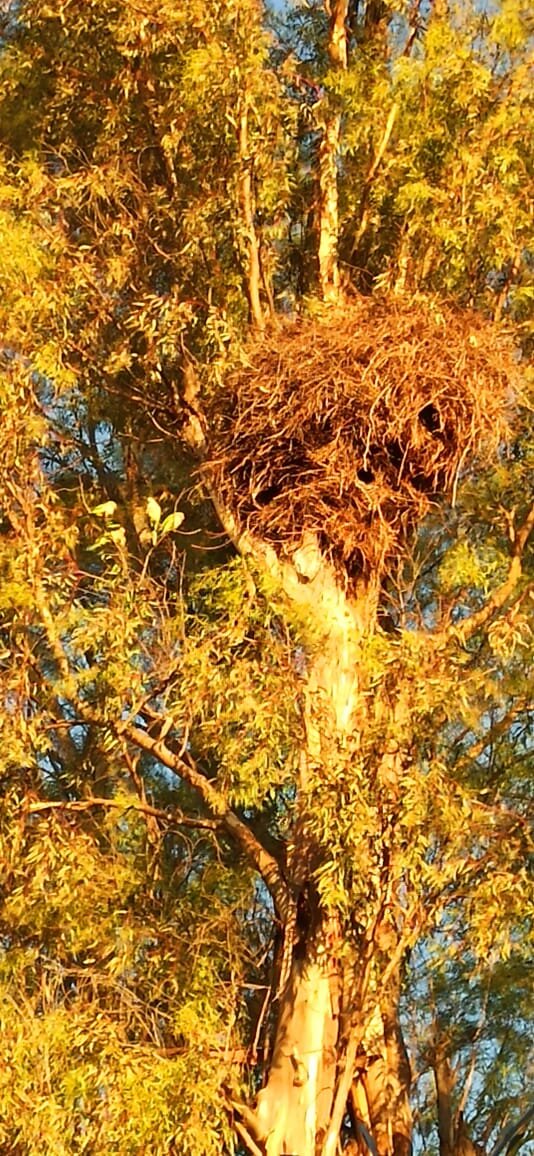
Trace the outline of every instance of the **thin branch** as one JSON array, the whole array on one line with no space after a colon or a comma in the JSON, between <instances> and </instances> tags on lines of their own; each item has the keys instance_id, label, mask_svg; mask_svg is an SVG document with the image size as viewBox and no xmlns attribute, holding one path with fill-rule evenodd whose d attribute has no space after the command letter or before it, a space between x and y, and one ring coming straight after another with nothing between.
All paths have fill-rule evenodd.
<instances>
[{"instance_id":1,"label":"thin branch","mask_svg":"<svg viewBox=\"0 0 534 1156\"><path fill-rule=\"evenodd\" d=\"M245 1104L233 1099L230 1088L227 1093L227 1100L228 1106L234 1116L234 1126L238 1125L234 1114L237 1113L241 1119L241 1126L243 1130L241 1134L243 1138L248 1137L246 1141L249 1146L257 1141L261 1144L265 1137L258 1120L255 1112ZM259 1152L261 1156L261 1149L250 1147L251 1152Z\"/></svg>"},{"instance_id":2,"label":"thin branch","mask_svg":"<svg viewBox=\"0 0 534 1156\"><path fill-rule=\"evenodd\" d=\"M445 632L447 636L456 638L461 642L466 642L497 613L504 607L514 592L522 575L522 557L529 538L534 528L534 503L523 523L516 533L513 547L513 551L507 578L494 593L480 610L472 614L460 624L455 624Z\"/></svg>"},{"instance_id":3,"label":"thin branch","mask_svg":"<svg viewBox=\"0 0 534 1156\"><path fill-rule=\"evenodd\" d=\"M133 757L128 749L126 741L123 741L123 750L124 756L129 773L136 790L140 802L142 806L146 806L147 800L144 781L142 777L139 773L137 765L140 758L140 752ZM146 824L147 836L150 843L157 844L159 840L159 829L156 817L146 813Z\"/></svg>"},{"instance_id":4,"label":"thin branch","mask_svg":"<svg viewBox=\"0 0 534 1156\"><path fill-rule=\"evenodd\" d=\"M502 718L492 725L486 733L465 750L460 759L458 765L462 766L475 760L491 745L499 738L507 732L512 724L523 711L527 710L529 705L527 699L519 699Z\"/></svg>"},{"instance_id":5,"label":"thin branch","mask_svg":"<svg viewBox=\"0 0 534 1156\"><path fill-rule=\"evenodd\" d=\"M390 142L400 109L400 104L396 99L391 107L381 139L372 159L365 178L360 196L359 224L351 246L351 255L354 255L369 223L370 216L368 202L372 185ZM403 58L409 56L417 35L418 27L417 17L420 5L418 3L414 20L405 46L402 53Z\"/></svg>"},{"instance_id":6,"label":"thin branch","mask_svg":"<svg viewBox=\"0 0 534 1156\"><path fill-rule=\"evenodd\" d=\"M380 1005L379 996L364 1019L359 1023L354 1019L337 1079L337 1084L328 1129L323 1142L322 1156L334 1156L350 1090L355 1070L358 1048L371 1022L376 1006ZM398 942L380 979L381 989L385 991L389 982L400 963L411 939L421 930L422 922L417 913L417 907L413 905L406 919L407 929L399 938ZM367 994L371 970L372 953L368 953L357 1005L361 1007Z\"/></svg>"},{"instance_id":7,"label":"thin branch","mask_svg":"<svg viewBox=\"0 0 534 1156\"><path fill-rule=\"evenodd\" d=\"M351 257L355 254L362 238L367 229L370 215L368 201L373 182L388 146L400 109L400 104L396 100L391 107L382 137L365 178L360 196L359 219L359 224L353 239L351 247Z\"/></svg>"},{"instance_id":8,"label":"thin branch","mask_svg":"<svg viewBox=\"0 0 534 1156\"><path fill-rule=\"evenodd\" d=\"M365 184L370 186L382 161L390 140L400 108L399 103L395 101L390 110L382 138L378 147L366 178Z\"/></svg>"},{"instance_id":9,"label":"thin branch","mask_svg":"<svg viewBox=\"0 0 534 1156\"><path fill-rule=\"evenodd\" d=\"M277 861L266 849L249 827L233 811L223 793L205 777L189 754L185 752L180 756L174 753L161 739L153 738L143 729L131 723L123 723L116 729L129 738L135 745L151 755L186 782L199 794L203 802L214 817L219 820L260 874L271 894L279 917L284 921L291 904L290 892Z\"/></svg>"},{"instance_id":10,"label":"thin branch","mask_svg":"<svg viewBox=\"0 0 534 1156\"><path fill-rule=\"evenodd\" d=\"M504 307L511 287L520 269L523 250L523 245L519 245L514 254L512 261L510 265L502 288L497 299L493 317L494 322L498 323L501 319Z\"/></svg>"},{"instance_id":11,"label":"thin branch","mask_svg":"<svg viewBox=\"0 0 534 1156\"><path fill-rule=\"evenodd\" d=\"M490 1156L500 1156L501 1153L505 1153L512 1152L512 1144L519 1139L523 1142L526 1137L527 1131L534 1119L534 1105L531 1105L517 1121L507 1126L500 1135L491 1151ZM513 1150L516 1151L519 1149L515 1148Z\"/></svg>"},{"instance_id":12,"label":"thin branch","mask_svg":"<svg viewBox=\"0 0 534 1156\"><path fill-rule=\"evenodd\" d=\"M124 812L133 811L156 818L167 823L178 823L182 825L201 829L220 830L222 821L186 816L175 808L171 811L166 811L146 804L130 802L123 800L92 796L81 800L67 801L63 800L41 801L30 803L23 806L25 813L35 814L53 810L58 810L72 812L81 812L89 810L94 807L101 807L120 810Z\"/></svg>"},{"instance_id":13,"label":"thin branch","mask_svg":"<svg viewBox=\"0 0 534 1156\"><path fill-rule=\"evenodd\" d=\"M239 151L240 171L238 184L241 210L248 251L247 256L248 262L246 290L249 302L250 318L253 327L260 331L265 328L265 324L260 295L260 284L262 275L259 244L254 219L254 197L252 172L253 158L250 153L248 102L246 95L243 95L239 116Z\"/></svg>"},{"instance_id":14,"label":"thin branch","mask_svg":"<svg viewBox=\"0 0 534 1156\"><path fill-rule=\"evenodd\" d=\"M270 1004L272 1000L272 986L268 985L266 989L265 995L257 1022L254 1037L250 1050L250 1059L253 1064L257 1062L259 1051L259 1042L264 1020Z\"/></svg>"},{"instance_id":15,"label":"thin branch","mask_svg":"<svg viewBox=\"0 0 534 1156\"><path fill-rule=\"evenodd\" d=\"M228 1054L227 1047L211 1045L202 1053L212 1058L218 1059L229 1065L251 1065L258 1059L263 1060L265 1051L261 1048L256 1058L252 1059L250 1055L250 1048L243 1046L233 1047ZM190 1048L190 1044L183 1044L172 1046L158 1046L150 1049L158 1055L170 1058L187 1054ZM80 969L80 974L87 975L87 968ZM248 990L249 985L244 985Z\"/></svg>"},{"instance_id":16,"label":"thin branch","mask_svg":"<svg viewBox=\"0 0 534 1156\"><path fill-rule=\"evenodd\" d=\"M14 528L25 544L28 563L29 576L32 581L34 602L43 626L50 650L58 667L62 679L68 681L71 673L67 657L61 641L55 620L49 606L45 587L41 577L42 562L35 532L33 506L24 490L10 481L6 482L6 490L13 497L15 505L9 507L9 517ZM21 516L17 511L17 505L22 510Z\"/></svg>"},{"instance_id":17,"label":"thin branch","mask_svg":"<svg viewBox=\"0 0 534 1156\"><path fill-rule=\"evenodd\" d=\"M477 1053L477 1047L481 1037L487 1018L487 1013L490 991L490 983L488 983L486 989L475 1032L471 1041L469 1067L466 1075L462 1092L457 1107L455 1115L456 1121L461 1117L465 1109L476 1071Z\"/></svg>"},{"instance_id":18,"label":"thin branch","mask_svg":"<svg viewBox=\"0 0 534 1156\"><path fill-rule=\"evenodd\" d=\"M246 1128L239 1120L234 1120L233 1125L237 1133L251 1154L251 1156L263 1156L262 1151L255 1142Z\"/></svg>"},{"instance_id":19,"label":"thin branch","mask_svg":"<svg viewBox=\"0 0 534 1156\"><path fill-rule=\"evenodd\" d=\"M340 281L338 259L339 225L338 184L338 161L341 131L341 113L335 106L326 110L318 154L319 168L319 241L318 254L320 283L324 301L338 301ZM330 21L326 47L331 67L337 71L347 71L348 35L347 26L348 0L325 0L325 9Z\"/></svg>"}]
</instances>

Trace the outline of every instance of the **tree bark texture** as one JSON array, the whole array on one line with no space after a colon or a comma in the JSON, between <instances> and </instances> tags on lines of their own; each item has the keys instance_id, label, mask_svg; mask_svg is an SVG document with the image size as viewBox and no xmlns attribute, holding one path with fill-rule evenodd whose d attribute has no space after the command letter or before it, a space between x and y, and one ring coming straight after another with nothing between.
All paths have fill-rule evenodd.
<instances>
[{"instance_id":1,"label":"tree bark texture","mask_svg":"<svg viewBox=\"0 0 534 1156\"><path fill-rule=\"evenodd\" d=\"M319 272L322 295L325 301L335 302L338 298L340 281L337 249L339 228L337 175L337 159L340 135L341 117L336 114L326 119L319 147L319 185L320 189L319 212Z\"/></svg>"},{"instance_id":2,"label":"tree bark texture","mask_svg":"<svg viewBox=\"0 0 534 1156\"><path fill-rule=\"evenodd\" d=\"M410 1074L398 1018L401 967L395 966L383 991L377 986L374 996L369 978L378 973L384 945L376 942L376 961L368 950L348 962L341 949L344 934L338 914L322 905L313 877L329 851L313 842L309 797L310 778L340 755L364 723L369 700L361 681L361 647L376 623L378 590L371 582L364 583L349 597L312 537L288 561L282 562L266 547L261 558L289 598L317 622L323 638L304 675L305 744L302 753L295 823L287 857L287 876L295 907L285 926L284 962L276 1002L276 1024L272 1054L266 1082L257 1098L254 1133L266 1156L337 1156L342 1121L350 1109L356 1134L361 1136L361 1153L369 1153L369 1137L378 1156L408 1156L411 1151ZM388 749L382 758L390 777L395 774L399 753Z\"/></svg>"},{"instance_id":3,"label":"tree bark texture","mask_svg":"<svg viewBox=\"0 0 534 1156\"><path fill-rule=\"evenodd\" d=\"M400 1026L398 1010L400 991L400 974L398 970L381 996L379 1006L372 1025L373 1030L366 1037L367 1053L361 1068L356 1071L351 1093L352 1104L357 1120L364 1123L375 1144L377 1156L410 1156L411 1150L412 1119L409 1098L411 1078L409 1062Z\"/></svg>"},{"instance_id":4,"label":"tree bark texture","mask_svg":"<svg viewBox=\"0 0 534 1156\"><path fill-rule=\"evenodd\" d=\"M456 1074L450 1062L448 1040L440 1039L439 1034L433 1052L432 1065L436 1091L440 1156L485 1156L485 1150L472 1140L462 1112L455 1107Z\"/></svg>"},{"instance_id":5,"label":"tree bark texture","mask_svg":"<svg viewBox=\"0 0 534 1156\"><path fill-rule=\"evenodd\" d=\"M281 994L275 1043L267 1083L258 1096L257 1114L261 1134L265 1137L265 1156L279 1156L290 1153L296 1156L315 1156L329 1123L335 1085L339 1018L338 992L339 978L336 963L332 960L326 942L327 928L314 941L305 945L302 959L297 952L293 959L290 976L285 989Z\"/></svg>"}]
</instances>

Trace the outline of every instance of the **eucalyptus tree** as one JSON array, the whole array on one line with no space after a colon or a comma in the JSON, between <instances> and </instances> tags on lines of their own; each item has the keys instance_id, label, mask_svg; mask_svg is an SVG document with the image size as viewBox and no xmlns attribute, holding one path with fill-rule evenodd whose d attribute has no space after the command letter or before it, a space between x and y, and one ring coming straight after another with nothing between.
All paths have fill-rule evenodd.
<instances>
[{"instance_id":1,"label":"eucalyptus tree","mask_svg":"<svg viewBox=\"0 0 534 1156\"><path fill-rule=\"evenodd\" d=\"M1 973L4 1048L0 1135L5 1152L163 1152L403 1156L415 1149L457 1156L516 1150L532 1126L525 1061L528 996L527 770L531 756L531 460L519 349L528 350L528 27L521 3L496 8L311 2L266 14L256 0L179 5L169 0L25 0L3 8L0 84L2 127L2 452L1 459L3 886Z\"/></svg>"}]
</instances>

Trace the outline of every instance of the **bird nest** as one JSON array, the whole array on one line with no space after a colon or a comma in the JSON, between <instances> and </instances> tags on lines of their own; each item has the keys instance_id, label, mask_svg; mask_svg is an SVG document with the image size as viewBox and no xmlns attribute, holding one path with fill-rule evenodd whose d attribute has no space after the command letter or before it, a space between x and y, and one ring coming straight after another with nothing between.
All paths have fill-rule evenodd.
<instances>
[{"instance_id":1,"label":"bird nest","mask_svg":"<svg viewBox=\"0 0 534 1156\"><path fill-rule=\"evenodd\" d=\"M211 423L214 435L208 468L210 479L241 528L274 545L278 552L289 554L314 533L323 552L352 578L369 571L380 572L434 502L454 495L458 478L478 456L494 453L506 432L514 376L513 359L492 327L480 318L422 301L403 304L366 299L314 317L282 322L249 347L245 362L230 373L214 402Z\"/></svg>"}]
</instances>

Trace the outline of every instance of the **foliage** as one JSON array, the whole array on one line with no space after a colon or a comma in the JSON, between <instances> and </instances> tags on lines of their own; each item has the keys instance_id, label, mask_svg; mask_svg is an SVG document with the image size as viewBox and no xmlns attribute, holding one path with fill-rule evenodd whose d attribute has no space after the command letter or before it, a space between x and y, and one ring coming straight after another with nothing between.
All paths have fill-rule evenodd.
<instances>
[{"instance_id":1,"label":"foliage","mask_svg":"<svg viewBox=\"0 0 534 1156\"><path fill-rule=\"evenodd\" d=\"M195 365L207 410L228 417L227 385L248 380L262 421L279 406L279 336L268 335L271 362L261 406L247 343L246 265L250 234L240 201L243 172L251 173L264 302L308 313L299 330L313 329L316 236L314 167L326 106L343 111L341 256L347 280L376 299L365 314L384 320L385 291L398 297L398 316L424 318L419 292L435 294L444 317L468 302L528 350L531 253L528 248L529 101L526 12L519 0L496 5L352 6L349 69L329 71L324 7L315 1L266 16L257 2L26 0L2 6L0 60L0 336L0 675L1 873L0 1006L6 1063L0 1075L0 1145L7 1154L99 1152L208 1155L237 1149L228 1097L258 1083L276 936L271 900L254 864L225 821L228 812L282 863L290 847L304 728L305 676L326 640L226 539L213 513L184 434L197 400L188 393L187 368ZM413 1059L422 1151L436 1148L436 1106L431 1074L438 1043L456 1069L455 1099L487 1148L513 1111L524 1111L529 917L528 778L532 754L532 552L524 533L533 483L528 410L522 409L497 457L468 472L462 459L454 510L442 495L413 538L398 536L380 587L378 626L361 648L359 676L368 711L364 727L308 778L309 838L325 852L314 879L325 906L339 912L346 946L374 927L381 960L389 958L393 920L405 938L404 1022ZM384 916L385 855L400 886L397 910ZM400 790L393 798L383 753L405 755ZM479 393L461 410L468 436ZM251 435L251 410L239 412L244 440ZM244 111L249 131L245 153L239 128ZM269 469L277 450L265 436ZM279 526L290 527L283 499Z\"/></svg>"}]
</instances>

